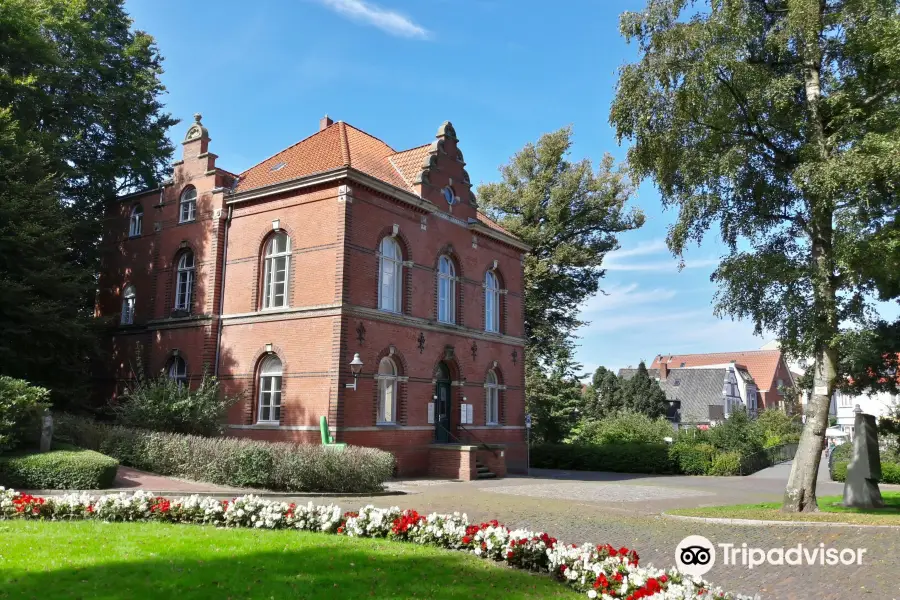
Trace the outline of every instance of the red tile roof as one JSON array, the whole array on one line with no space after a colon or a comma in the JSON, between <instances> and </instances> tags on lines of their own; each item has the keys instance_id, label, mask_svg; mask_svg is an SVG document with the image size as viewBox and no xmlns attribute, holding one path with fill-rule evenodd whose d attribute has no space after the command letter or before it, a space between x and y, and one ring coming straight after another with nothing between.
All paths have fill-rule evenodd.
<instances>
[{"instance_id":1,"label":"red tile roof","mask_svg":"<svg viewBox=\"0 0 900 600\"><path fill-rule=\"evenodd\" d=\"M271 185L343 167L350 167L410 193L416 193L415 181L431 151L431 143L398 152L376 137L343 122L338 121L242 172L235 192L241 192ZM478 218L486 227L509 236L515 237L497 223L479 211Z\"/></svg>"},{"instance_id":2,"label":"red tile roof","mask_svg":"<svg viewBox=\"0 0 900 600\"><path fill-rule=\"evenodd\" d=\"M680 368L683 362L685 367L692 367L725 364L733 361L746 368L761 391L771 390L776 391L775 375L782 356L781 350L763 350L677 355L663 355L662 358L669 368ZM648 368L658 368L661 356L657 356Z\"/></svg>"}]
</instances>

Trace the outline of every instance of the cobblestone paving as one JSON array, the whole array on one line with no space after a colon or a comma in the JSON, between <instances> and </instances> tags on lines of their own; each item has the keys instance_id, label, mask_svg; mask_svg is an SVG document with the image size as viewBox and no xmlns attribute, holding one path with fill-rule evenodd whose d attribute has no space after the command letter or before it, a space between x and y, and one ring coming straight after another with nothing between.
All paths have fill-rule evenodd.
<instances>
[{"instance_id":1,"label":"cobblestone paving","mask_svg":"<svg viewBox=\"0 0 900 600\"><path fill-rule=\"evenodd\" d=\"M641 554L642 562L668 567L674 564L674 551L679 541L688 535L703 535L715 544L731 543L766 549L802 545L812 548L824 543L827 547L868 549L862 566L762 566L751 570L744 566L725 566L719 561L705 578L728 590L759 595L765 599L806 600L834 600L866 598L882 600L900 599L900 530L891 529L721 525L668 520L658 514L672 501L656 497L640 499L637 494L684 493L665 488L661 483L695 493L678 499L697 505L779 500L779 493L754 491L760 484L743 478L722 486L722 479L683 478L662 482L659 478L631 479L621 483L512 478L495 482L429 484L413 490L408 496L372 498L337 498L332 501L348 509L371 503L377 506L399 505L425 511L466 512L472 520L498 519L510 526L544 530L569 543L593 542L633 547ZM602 494L588 491L574 498L561 490L604 485ZM643 487L650 488L650 493L635 489ZM635 497L622 499L632 492ZM615 491L619 485L626 491ZM689 479L702 480L692 484ZM330 501L324 497L316 502Z\"/></svg>"},{"instance_id":2,"label":"cobblestone paving","mask_svg":"<svg viewBox=\"0 0 900 600\"><path fill-rule=\"evenodd\" d=\"M577 482L567 483L553 482L555 483L508 486L485 487L481 489L488 492L546 498L610 502L627 502L709 496L710 492L687 489L649 485L631 485L623 483L607 483Z\"/></svg>"}]
</instances>

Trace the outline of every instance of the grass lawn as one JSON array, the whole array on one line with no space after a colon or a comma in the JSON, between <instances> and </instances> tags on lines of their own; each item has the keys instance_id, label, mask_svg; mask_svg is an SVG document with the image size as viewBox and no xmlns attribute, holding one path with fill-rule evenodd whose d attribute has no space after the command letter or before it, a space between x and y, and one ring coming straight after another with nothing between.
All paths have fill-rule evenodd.
<instances>
[{"instance_id":1,"label":"grass lawn","mask_svg":"<svg viewBox=\"0 0 900 600\"><path fill-rule=\"evenodd\" d=\"M821 512L813 514L798 514L784 513L780 511L781 503L762 503L672 510L668 513L678 515L723 518L792 521L838 522L858 524L881 525L900 525L900 492L881 492L886 506L882 509L857 509L840 506L843 497L837 496L818 497L818 504Z\"/></svg>"},{"instance_id":2,"label":"grass lawn","mask_svg":"<svg viewBox=\"0 0 900 600\"><path fill-rule=\"evenodd\" d=\"M512 599L575 598L577 594L549 578L504 567L463 553L403 543L302 532L212 528L207 526L135 523L0 521L0 598L49 599L176 598L180 599L266 598L330 599L334 598L421 599L508 598Z\"/></svg>"}]
</instances>

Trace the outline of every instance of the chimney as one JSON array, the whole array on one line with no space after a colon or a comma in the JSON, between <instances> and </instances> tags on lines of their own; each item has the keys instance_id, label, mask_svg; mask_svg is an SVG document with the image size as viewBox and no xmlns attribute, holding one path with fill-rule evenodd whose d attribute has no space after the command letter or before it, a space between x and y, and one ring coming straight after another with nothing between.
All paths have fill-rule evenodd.
<instances>
[{"instance_id":1,"label":"chimney","mask_svg":"<svg viewBox=\"0 0 900 600\"><path fill-rule=\"evenodd\" d=\"M659 363L659 369L658 369L660 381L665 381L667 377L668 373L668 369L667 362L661 360Z\"/></svg>"},{"instance_id":2,"label":"chimney","mask_svg":"<svg viewBox=\"0 0 900 600\"><path fill-rule=\"evenodd\" d=\"M319 127L319 131L321 131L332 125L334 122L327 114L320 120Z\"/></svg>"}]
</instances>

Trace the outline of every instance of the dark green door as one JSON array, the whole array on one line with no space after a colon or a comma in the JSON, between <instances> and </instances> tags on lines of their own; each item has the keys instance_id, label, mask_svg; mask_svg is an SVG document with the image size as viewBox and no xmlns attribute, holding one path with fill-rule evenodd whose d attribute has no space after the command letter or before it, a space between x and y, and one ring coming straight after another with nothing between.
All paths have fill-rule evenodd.
<instances>
[{"instance_id":1,"label":"dark green door","mask_svg":"<svg viewBox=\"0 0 900 600\"><path fill-rule=\"evenodd\" d=\"M450 432L451 424L451 388L449 378L445 379L439 379L436 383L435 394L436 398L435 405L435 440L439 443L447 443L451 441Z\"/></svg>"}]
</instances>

